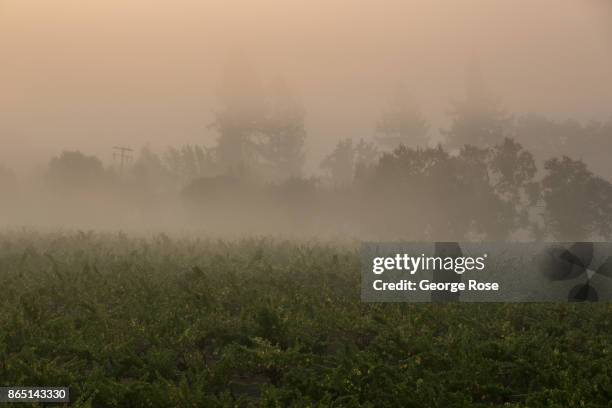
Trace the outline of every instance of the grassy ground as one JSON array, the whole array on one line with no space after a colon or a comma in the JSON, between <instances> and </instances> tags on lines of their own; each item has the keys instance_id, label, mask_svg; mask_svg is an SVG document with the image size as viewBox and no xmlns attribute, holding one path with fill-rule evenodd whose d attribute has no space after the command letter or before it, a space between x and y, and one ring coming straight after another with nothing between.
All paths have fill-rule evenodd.
<instances>
[{"instance_id":1,"label":"grassy ground","mask_svg":"<svg viewBox=\"0 0 612 408\"><path fill-rule=\"evenodd\" d=\"M136 240L123 235L0 233L0 385L69 385L74 406L115 407L315 406L354 407L556 406L561 407L612 406L612 308L608 305L453 305L361 304L359 297L359 263L357 250L317 243L297 243L258 239L229 242L168 239L164 236Z\"/></svg>"}]
</instances>

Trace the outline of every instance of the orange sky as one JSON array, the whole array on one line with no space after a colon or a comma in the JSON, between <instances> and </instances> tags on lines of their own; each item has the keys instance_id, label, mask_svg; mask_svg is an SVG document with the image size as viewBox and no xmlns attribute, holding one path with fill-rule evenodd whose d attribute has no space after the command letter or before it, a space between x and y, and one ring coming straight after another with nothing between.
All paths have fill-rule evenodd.
<instances>
[{"instance_id":1,"label":"orange sky","mask_svg":"<svg viewBox=\"0 0 612 408\"><path fill-rule=\"evenodd\" d=\"M65 148L84 150L109 161L111 146L120 143L136 147L148 142L158 149L170 144L205 143L215 139L207 127L215 101L215 85L221 77L223 62L237 48L250 54L264 79L282 74L299 92L307 109L311 166L341 137L371 137L376 119L395 83L401 80L410 88L437 129L452 98L460 97L465 61L475 54L479 56L491 88L503 97L508 110L519 112L536 111L559 117L602 118L612 115L612 17L603 0L320 0L302 1L280 0L52 0L0 0L0 48L2 59L0 82L0 160L14 167L42 159Z\"/></svg>"}]
</instances>

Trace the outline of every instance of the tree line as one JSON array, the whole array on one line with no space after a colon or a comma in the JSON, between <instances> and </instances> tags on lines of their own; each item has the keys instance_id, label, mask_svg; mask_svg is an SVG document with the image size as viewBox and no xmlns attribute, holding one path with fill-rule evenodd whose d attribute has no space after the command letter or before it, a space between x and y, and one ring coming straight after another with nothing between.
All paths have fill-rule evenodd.
<instances>
[{"instance_id":1,"label":"tree line","mask_svg":"<svg viewBox=\"0 0 612 408\"><path fill-rule=\"evenodd\" d=\"M607 154L612 150L612 122L594 122L584 125L576 121L555 121L535 114L511 115L504 110L500 99L487 90L478 66L468 68L464 98L451 103L450 125L442 131L445 141L436 145L431 142L430 125L404 87L398 86L374 127L373 137L368 140L343 139L320 161L321 177L304 176L306 128L304 107L286 82L278 80L264 87L257 77L243 70L228 76L220 88L218 109L210 126L218 135L215 146L184 145L157 154L145 146L123 175L105 166L98 158L75 151L66 151L49 161L43 180L44 188L51 193L72 199L85 193L107 194L113 192L127 200L151 201L163 196L179 197L188 212L210 214L218 210L249 218L259 212L267 217L284 217L297 228L314 222L339 228L347 224L352 232L416 239L450 240L471 239L504 240L522 237L533 239L579 240L595 238L609 239L612 233L612 184L604 177L612 174ZM0 186L5 193L16 189L16 178L9 169L0 166Z\"/></svg>"}]
</instances>

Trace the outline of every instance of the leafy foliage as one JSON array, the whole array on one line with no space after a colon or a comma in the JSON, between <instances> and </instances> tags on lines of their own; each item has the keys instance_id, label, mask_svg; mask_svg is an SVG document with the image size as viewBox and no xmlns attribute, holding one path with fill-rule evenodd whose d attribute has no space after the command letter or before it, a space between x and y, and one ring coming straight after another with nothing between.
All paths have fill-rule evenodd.
<instances>
[{"instance_id":1,"label":"leafy foliage","mask_svg":"<svg viewBox=\"0 0 612 408\"><path fill-rule=\"evenodd\" d=\"M611 309L609 305L469 305L362 304L359 298L359 258L355 248L314 242L305 243L256 238L230 242L194 239L171 239L163 234L146 239L86 232L46 234L20 232L0 234L0 275L4 286L0 302L0 382L4 384L37 385L70 385L74 407L269 406L375 406L379 407L522 406L607 407L612 396Z\"/></svg>"},{"instance_id":2,"label":"leafy foliage","mask_svg":"<svg viewBox=\"0 0 612 408\"><path fill-rule=\"evenodd\" d=\"M96 156L88 156L78 151L64 151L59 156L52 159L49 164L46 176L46 180L49 187L62 193L67 194L93 190L98 189L108 181L108 175L105 170L101 161Z\"/></svg>"},{"instance_id":3,"label":"leafy foliage","mask_svg":"<svg viewBox=\"0 0 612 408\"><path fill-rule=\"evenodd\" d=\"M607 239L612 236L612 184L605 180L594 175L587 167L585 163L579 160L573 160L565 156L559 159L555 158L550 160L545 163L547 174L542 181L542 197L545 204L544 220L546 226L555 238L562 240L569 238L575 240L587 238L594 233Z\"/></svg>"}]
</instances>

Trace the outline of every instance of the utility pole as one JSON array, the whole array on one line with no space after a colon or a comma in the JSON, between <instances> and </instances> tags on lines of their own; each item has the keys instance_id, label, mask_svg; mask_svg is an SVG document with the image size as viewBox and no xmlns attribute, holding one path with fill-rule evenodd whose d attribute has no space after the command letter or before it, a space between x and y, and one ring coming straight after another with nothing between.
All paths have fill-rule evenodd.
<instances>
[{"instance_id":1,"label":"utility pole","mask_svg":"<svg viewBox=\"0 0 612 408\"><path fill-rule=\"evenodd\" d=\"M120 175L123 175L124 168L126 163L130 161L132 159L131 152L133 152L133 149L127 147L119 146L114 146L113 149L113 158L114 160L118 158L120 159Z\"/></svg>"}]
</instances>

